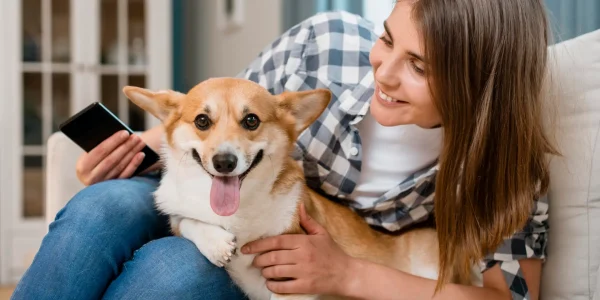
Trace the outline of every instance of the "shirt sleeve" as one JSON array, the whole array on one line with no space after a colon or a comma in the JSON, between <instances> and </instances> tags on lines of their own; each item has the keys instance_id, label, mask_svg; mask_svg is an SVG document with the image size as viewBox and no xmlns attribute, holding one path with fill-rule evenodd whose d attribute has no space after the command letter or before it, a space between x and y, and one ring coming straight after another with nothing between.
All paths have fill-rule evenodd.
<instances>
[{"instance_id":1,"label":"shirt sleeve","mask_svg":"<svg viewBox=\"0 0 600 300\"><path fill-rule=\"evenodd\" d=\"M284 91L296 91L320 88L329 88L336 98L346 90L351 91L356 89L372 70L369 60L369 53L378 36L372 30L372 23L354 14L339 11L318 13L306 19L288 30L263 49L247 68L240 72L237 76L256 82L267 89L271 94L278 94Z\"/></svg>"},{"instance_id":2,"label":"shirt sleeve","mask_svg":"<svg viewBox=\"0 0 600 300\"><path fill-rule=\"evenodd\" d=\"M513 299L530 299L529 291L519 264L519 260L533 258L540 259L544 262L546 258L547 242L549 225L548 224L548 201L547 196L543 196L534 202L532 213L524 229L507 238L494 253L487 255L484 259L482 267L483 272L498 264L502 272L512 294Z\"/></svg>"},{"instance_id":3,"label":"shirt sleeve","mask_svg":"<svg viewBox=\"0 0 600 300\"><path fill-rule=\"evenodd\" d=\"M309 40L310 34L310 18L294 26L285 32L264 48L250 64L241 72L236 77L243 78L256 82L265 88L272 94L279 94L283 92L289 79L297 70L302 62L303 49Z\"/></svg>"}]
</instances>

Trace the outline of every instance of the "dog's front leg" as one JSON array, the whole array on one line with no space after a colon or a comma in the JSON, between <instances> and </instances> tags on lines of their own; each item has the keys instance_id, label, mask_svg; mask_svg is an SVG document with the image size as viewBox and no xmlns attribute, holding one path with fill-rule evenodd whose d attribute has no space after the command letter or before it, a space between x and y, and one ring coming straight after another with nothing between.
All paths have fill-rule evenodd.
<instances>
[{"instance_id":1,"label":"dog's front leg","mask_svg":"<svg viewBox=\"0 0 600 300\"><path fill-rule=\"evenodd\" d=\"M235 235L218 226L187 218L182 218L179 224L179 230L182 236L192 241L203 255L214 264L220 267L224 267L235 253L237 248Z\"/></svg>"}]
</instances>

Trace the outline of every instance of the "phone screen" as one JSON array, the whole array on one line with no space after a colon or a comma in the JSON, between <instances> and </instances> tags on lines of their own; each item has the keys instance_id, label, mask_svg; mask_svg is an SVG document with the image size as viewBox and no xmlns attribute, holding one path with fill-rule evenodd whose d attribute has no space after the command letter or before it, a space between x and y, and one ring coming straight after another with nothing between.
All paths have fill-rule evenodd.
<instances>
[{"instance_id":1,"label":"phone screen","mask_svg":"<svg viewBox=\"0 0 600 300\"><path fill-rule=\"evenodd\" d=\"M113 113L103 105L101 103L95 102L82 110L60 125L60 130L74 142L85 151L89 152L102 142L114 134L119 131L126 130L132 134L134 132ZM135 175L151 166L159 160L159 156L146 145L142 151L146 154L144 160L133 174Z\"/></svg>"}]
</instances>

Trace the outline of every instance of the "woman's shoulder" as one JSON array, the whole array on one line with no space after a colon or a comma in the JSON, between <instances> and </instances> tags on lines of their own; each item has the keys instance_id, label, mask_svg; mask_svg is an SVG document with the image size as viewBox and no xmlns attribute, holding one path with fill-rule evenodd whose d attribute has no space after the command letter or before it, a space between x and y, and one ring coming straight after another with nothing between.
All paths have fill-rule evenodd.
<instances>
[{"instance_id":1,"label":"woman's shoulder","mask_svg":"<svg viewBox=\"0 0 600 300\"><path fill-rule=\"evenodd\" d=\"M347 87L358 84L358 80L372 70L369 61L369 54L370 50L377 39L372 23L358 15L342 11L317 13L290 28L263 48L258 55L238 76L257 82L266 88L273 94L278 94L288 90L298 90L320 88L331 88L331 83Z\"/></svg>"},{"instance_id":2,"label":"woman's shoulder","mask_svg":"<svg viewBox=\"0 0 600 300\"><path fill-rule=\"evenodd\" d=\"M298 25L311 28L314 32L315 37L336 33L360 37L367 40L372 41L377 39L374 29L374 24L368 20L359 15L343 11L331 11L318 13L306 19Z\"/></svg>"}]
</instances>

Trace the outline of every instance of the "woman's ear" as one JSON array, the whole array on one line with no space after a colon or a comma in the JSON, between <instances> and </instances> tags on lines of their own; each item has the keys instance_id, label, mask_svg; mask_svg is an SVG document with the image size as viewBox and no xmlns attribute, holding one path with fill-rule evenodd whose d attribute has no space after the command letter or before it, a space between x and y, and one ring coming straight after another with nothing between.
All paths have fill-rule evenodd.
<instances>
[{"instance_id":1,"label":"woman's ear","mask_svg":"<svg viewBox=\"0 0 600 300\"><path fill-rule=\"evenodd\" d=\"M331 92L326 89L318 89L314 90L297 92L285 92L280 95L280 105L283 109L288 111L296 119L296 132L299 134L317 120L327 107L331 100Z\"/></svg>"},{"instance_id":2,"label":"woman's ear","mask_svg":"<svg viewBox=\"0 0 600 300\"><path fill-rule=\"evenodd\" d=\"M131 101L144 110L150 113L162 121L170 114L172 110L177 108L185 95L181 93L170 90L158 91L153 91L139 87L129 86L123 87L123 92Z\"/></svg>"}]
</instances>

